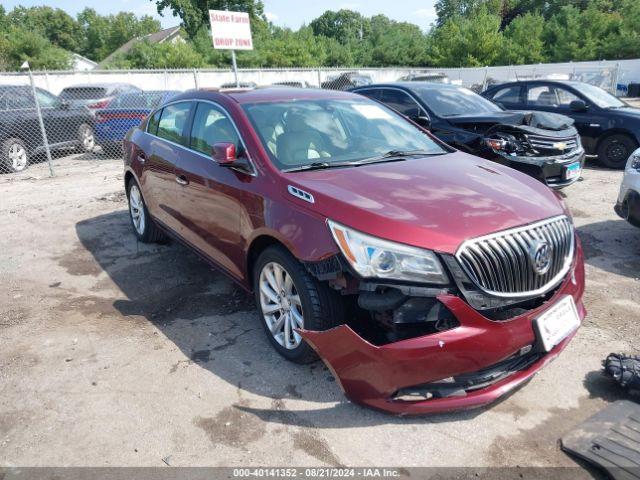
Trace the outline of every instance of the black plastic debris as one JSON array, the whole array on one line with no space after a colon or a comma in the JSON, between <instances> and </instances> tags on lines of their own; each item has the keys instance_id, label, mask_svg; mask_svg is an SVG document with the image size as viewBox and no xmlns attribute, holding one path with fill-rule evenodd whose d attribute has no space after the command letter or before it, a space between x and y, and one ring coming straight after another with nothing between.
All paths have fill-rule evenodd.
<instances>
[{"instance_id":1,"label":"black plastic debris","mask_svg":"<svg viewBox=\"0 0 640 480\"><path fill-rule=\"evenodd\" d=\"M610 353L603 362L604 372L609 375L621 386L626 389L631 393L640 394L640 356L633 356L622 354Z\"/></svg>"}]
</instances>

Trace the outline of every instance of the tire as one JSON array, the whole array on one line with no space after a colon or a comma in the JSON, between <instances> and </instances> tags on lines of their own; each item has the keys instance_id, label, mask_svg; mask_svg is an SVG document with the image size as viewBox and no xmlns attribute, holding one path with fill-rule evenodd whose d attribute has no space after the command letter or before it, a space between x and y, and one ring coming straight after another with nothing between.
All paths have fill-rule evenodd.
<instances>
[{"instance_id":1,"label":"tire","mask_svg":"<svg viewBox=\"0 0 640 480\"><path fill-rule=\"evenodd\" d=\"M629 157L637 147L635 140L629 136L624 134L613 134L603 139L598 146L598 159L601 164L609 168L616 169L623 169Z\"/></svg>"},{"instance_id":2,"label":"tire","mask_svg":"<svg viewBox=\"0 0 640 480\"><path fill-rule=\"evenodd\" d=\"M13 137L3 141L0 147L0 173L9 173L20 172L26 169L29 163L29 156L27 148L24 142L21 139Z\"/></svg>"},{"instance_id":3,"label":"tire","mask_svg":"<svg viewBox=\"0 0 640 480\"><path fill-rule=\"evenodd\" d=\"M96 145L95 134L92 127L86 123L82 123L78 128L78 140L79 142L78 151L82 153L92 153Z\"/></svg>"},{"instance_id":4,"label":"tire","mask_svg":"<svg viewBox=\"0 0 640 480\"><path fill-rule=\"evenodd\" d=\"M132 227L138 241L145 243L162 243L168 240L166 236L157 226L149 214L140 189L136 181L132 179L128 182L127 189L127 197L129 205L129 215Z\"/></svg>"},{"instance_id":5,"label":"tire","mask_svg":"<svg viewBox=\"0 0 640 480\"><path fill-rule=\"evenodd\" d=\"M282 246L270 246L261 253L256 262L253 273L253 282L257 307L266 333L269 340L280 355L290 361L301 364L309 363L318 359L317 353L292 329L297 327L312 330L326 330L342 323L344 316L343 304L339 294L325 284L312 277L302 264L298 261ZM274 266L278 266L285 272L279 283L280 293L273 288L274 275L269 282L269 273ZM272 300L263 290L265 281L267 287L271 288L269 295L275 294L277 298ZM270 313L267 308L276 308L282 306L281 310ZM283 326L272 333L271 327L277 327L279 323ZM289 325L294 327L286 328L288 313L290 320ZM288 277L293 287L287 287L288 283ZM290 335L287 342L287 329ZM294 300L297 295L298 301Z\"/></svg>"}]
</instances>

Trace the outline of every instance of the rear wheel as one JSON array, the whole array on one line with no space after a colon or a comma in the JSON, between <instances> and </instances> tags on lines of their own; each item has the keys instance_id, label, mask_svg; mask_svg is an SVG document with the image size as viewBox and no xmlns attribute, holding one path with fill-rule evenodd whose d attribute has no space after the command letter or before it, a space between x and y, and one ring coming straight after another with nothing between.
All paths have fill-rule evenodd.
<instances>
[{"instance_id":1,"label":"rear wheel","mask_svg":"<svg viewBox=\"0 0 640 480\"><path fill-rule=\"evenodd\" d=\"M294 258L287 250L280 246L272 246L263 251L257 260L254 272L254 285L257 307L262 318L262 323L268 338L276 350L285 358L296 363L310 363L318 358L314 351L302 338L295 329L326 330L343 322L343 306L339 295L325 284L318 281L307 272L303 265Z\"/></svg>"},{"instance_id":2,"label":"rear wheel","mask_svg":"<svg viewBox=\"0 0 640 480\"><path fill-rule=\"evenodd\" d=\"M615 169L620 169L624 168L628 159L631 154L637 147L637 145L633 138L623 134L615 134L607 137L601 141L598 150L598 158L600 163L607 167Z\"/></svg>"},{"instance_id":3,"label":"rear wheel","mask_svg":"<svg viewBox=\"0 0 640 480\"><path fill-rule=\"evenodd\" d=\"M93 151L96 145L94 132L91 126L85 123L84 123L79 126L78 131L79 147L79 151L83 152L88 153Z\"/></svg>"},{"instance_id":4,"label":"rear wheel","mask_svg":"<svg viewBox=\"0 0 640 480\"><path fill-rule=\"evenodd\" d=\"M156 225L150 216L146 206L139 187L135 180L131 179L128 184L128 190L127 194L129 203L129 208L130 218L134 232L138 240L144 243L162 242L166 240L166 236Z\"/></svg>"},{"instance_id":5,"label":"rear wheel","mask_svg":"<svg viewBox=\"0 0 640 480\"><path fill-rule=\"evenodd\" d=\"M2 142L1 150L0 173L15 172L19 172L24 170L28 167L29 159L27 149L25 144L21 139L15 138L10 138Z\"/></svg>"}]
</instances>

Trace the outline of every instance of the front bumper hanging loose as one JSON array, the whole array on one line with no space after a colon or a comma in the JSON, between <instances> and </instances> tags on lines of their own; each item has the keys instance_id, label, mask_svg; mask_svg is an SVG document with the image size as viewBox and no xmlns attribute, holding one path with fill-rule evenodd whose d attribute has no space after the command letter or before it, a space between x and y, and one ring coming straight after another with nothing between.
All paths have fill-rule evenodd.
<instances>
[{"instance_id":1,"label":"front bumper hanging loose","mask_svg":"<svg viewBox=\"0 0 640 480\"><path fill-rule=\"evenodd\" d=\"M533 326L534 320L560 299L568 295L573 297L581 322L586 313L582 300L584 289L584 273L583 254L578 242L573 266L551 299L541 306L506 321L490 320L471 307L460 297L450 294L441 294L437 298L457 319L460 325L454 329L379 346L367 342L346 324L326 331L300 330L300 334L312 346L334 375L345 394L353 402L391 413L402 415L436 413L481 407L492 402L525 382L556 357L569 343L575 331L565 338L548 352L542 351ZM401 390L417 387L427 387L431 384L442 385L456 377L470 378L482 371L490 371L495 366L525 352L537 355L530 361L521 362L521 368L496 376L494 381L489 381L449 395L436 395L418 400L407 400L397 395Z\"/></svg>"}]
</instances>

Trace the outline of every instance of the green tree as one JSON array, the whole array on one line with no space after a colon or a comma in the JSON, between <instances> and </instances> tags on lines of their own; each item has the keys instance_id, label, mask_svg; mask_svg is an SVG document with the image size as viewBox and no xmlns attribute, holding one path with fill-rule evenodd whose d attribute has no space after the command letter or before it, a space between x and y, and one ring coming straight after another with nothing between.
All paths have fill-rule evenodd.
<instances>
[{"instance_id":1,"label":"green tree","mask_svg":"<svg viewBox=\"0 0 640 480\"><path fill-rule=\"evenodd\" d=\"M479 8L472 17L455 16L447 20L442 26L437 28L429 38L428 47L428 55L432 65L444 67L469 67L499 64L504 38L500 30L501 20L500 16L489 13L485 8Z\"/></svg>"},{"instance_id":2,"label":"green tree","mask_svg":"<svg viewBox=\"0 0 640 480\"><path fill-rule=\"evenodd\" d=\"M183 42L171 43L170 42L153 44L147 41L142 41L136 43L130 50L111 59L105 67L109 69L111 68L124 69L130 68L134 69L189 68L194 68L203 67L204 63L202 58L196 51L191 44Z\"/></svg>"},{"instance_id":3,"label":"green tree","mask_svg":"<svg viewBox=\"0 0 640 480\"><path fill-rule=\"evenodd\" d=\"M546 61L545 52L545 45L543 36L545 21L541 14L529 12L521 16L516 17L507 27L504 32L504 54L502 59L502 63L507 64L524 64L541 63Z\"/></svg>"},{"instance_id":4,"label":"green tree","mask_svg":"<svg viewBox=\"0 0 640 480\"><path fill-rule=\"evenodd\" d=\"M17 6L5 17L8 24L39 35L47 39L54 45L67 50L74 51L78 51L81 41L81 30L77 21L61 9L46 6L28 7Z\"/></svg>"},{"instance_id":5,"label":"green tree","mask_svg":"<svg viewBox=\"0 0 640 480\"><path fill-rule=\"evenodd\" d=\"M21 29L14 26L10 26L5 37L0 39L0 65L10 70L18 70L24 61L28 61L32 70L38 70L47 69L50 70L62 70L70 68L71 64L71 55L66 51L53 45L44 37L35 32Z\"/></svg>"},{"instance_id":6,"label":"green tree","mask_svg":"<svg viewBox=\"0 0 640 480\"><path fill-rule=\"evenodd\" d=\"M416 25L404 22L396 22L383 15L378 15L370 19L370 32L366 39L369 47L366 51L369 55L369 59L363 58L360 63L364 65L377 66L397 65L402 66L418 66L426 64L427 58L426 40L420 28Z\"/></svg>"},{"instance_id":7,"label":"green tree","mask_svg":"<svg viewBox=\"0 0 640 480\"><path fill-rule=\"evenodd\" d=\"M265 21L264 16L264 7L262 1L256 0L149 0L156 4L158 13L162 15L165 10L170 10L174 16L178 16L182 20L182 24L190 38L195 38L202 27L206 28L209 24L209 20L208 9L219 10L240 11L249 13L253 25L257 21Z\"/></svg>"},{"instance_id":8,"label":"green tree","mask_svg":"<svg viewBox=\"0 0 640 480\"><path fill-rule=\"evenodd\" d=\"M96 61L100 61L131 39L141 37L161 30L161 24L150 16L143 16L139 18L130 13L121 12L115 15L101 16L94 9L86 8L78 14L78 23L83 34L83 44L80 53Z\"/></svg>"},{"instance_id":9,"label":"green tree","mask_svg":"<svg viewBox=\"0 0 640 480\"><path fill-rule=\"evenodd\" d=\"M322 36L335 39L341 43L346 44L362 39L369 32L369 21L363 17L360 13L345 9L337 11L326 11L319 17L314 20L309 24L315 36Z\"/></svg>"}]
</instances>

